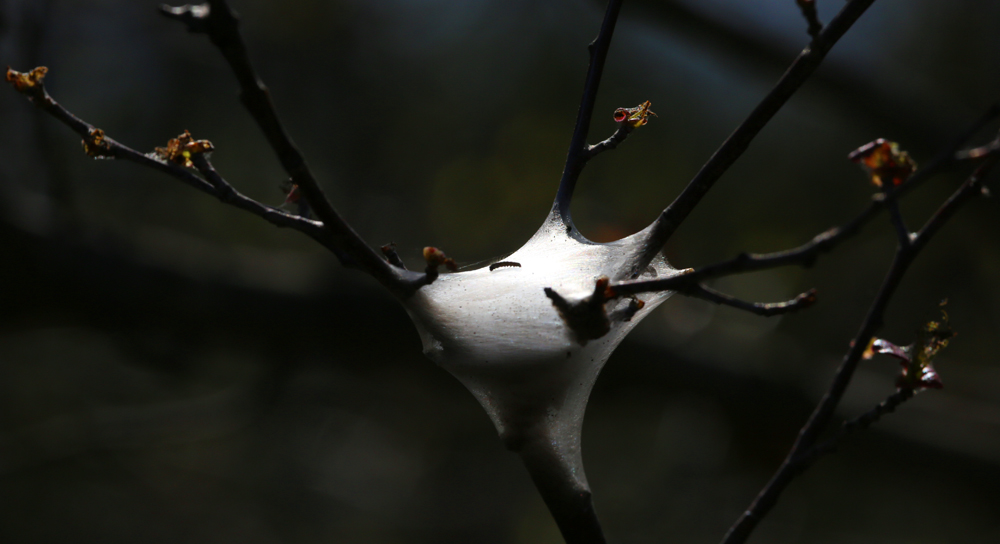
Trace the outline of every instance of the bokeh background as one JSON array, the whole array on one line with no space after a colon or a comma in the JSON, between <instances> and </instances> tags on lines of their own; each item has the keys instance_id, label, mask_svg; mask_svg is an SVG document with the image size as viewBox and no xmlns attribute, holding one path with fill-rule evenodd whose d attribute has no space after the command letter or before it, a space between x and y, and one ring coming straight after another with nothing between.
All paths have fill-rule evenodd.
<instances>
[{"instance_id":1,"label":"bokeh background","mask_svg":"<svg viewBox=\"0 0 1000 544\"><path fill-rule=\"evenodd\" d=\"M5 542L196 543L556 543L559 534L516 457L504 451L486 415L459 383L420 355L419 339L401 308L370 279L339 267L330 254L295 232L285 232L135 165L87 159L76 137L7 88L0 93L0 540ZM435 245L468 266L513 251L538 227L553 198L586 71L586 45L596 34L604 6L593 0L234 0L254 60L285 120L335 205L373 246L394 241L405 259L416 265L422 246ZM821 303L805 312L767 320L677 296L639 326L609 362L591 398L584 438L585 464L611 542L715 542L767 480L827 384L881 281L895 242L884 216L811 269L789 268L718 281L716 287L756 300L782 300L817 286ZM845 154L878 136L897 140L921 163L979 117L1000 96L1000 4L987 0L880 0L709 195L666 249L672 263L685 267L710 263L744 251L771 251L797 245L862 210L874 190ZM789 543L994 543L1000 538L1000 203L984 198L970 203L923 254L899 289L881 336L905 345L945 297L958 336L938 360L945 390L922 394L869 431L856 435L793 484L753 541ZM591 161L572 210L583 234L602 242L648 224L758 101L808 40L794 0L634 0L626 3L611 51L591 140L611 135L613 109L651 100L658 116L617 150ZM282 171L237 99L234 79L207 40L158 15L156 1L1 0L0 65L50 67L47 88L67 108L137 150L151 150L186 129L215 143L214 164L239 190L266 203L281 204ZM897 364L880 358L863 364L842 406L842 417L860 414L892 392ZM960 168L940 176L905 201L904 212L915 230L968 173ZM818 0L821 17L828 21L842 1ZM973 141L991 140L995 123Z\"/></svg>"}]
</instances>

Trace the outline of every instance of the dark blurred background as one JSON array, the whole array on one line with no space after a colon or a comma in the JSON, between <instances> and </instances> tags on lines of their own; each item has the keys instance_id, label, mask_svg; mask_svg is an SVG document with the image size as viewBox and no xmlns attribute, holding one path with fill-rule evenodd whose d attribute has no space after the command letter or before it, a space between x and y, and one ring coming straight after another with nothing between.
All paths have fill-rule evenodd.
<instances>
[{"instance_id":1,"label":"dark blurred background","mask_svg":"<svg viewBox=\"0 0 1000 544\"><path fill-rule=\"evenodd\" d=\"M559 534L516 457L504 451L487 417L460 384L421 355L418 337L401 308L368 277L339 267L331 255L298 233L279 230L153 172L84 156L76 136L5 88L0 106L0 542L198 543L556 543ZM404 259L416 264L422 246L435 244L466 265L514 251L538 226L553 198L586 71L586 45L596 34L604 6L592 0L303 0L295 2L233 0L257 66L293 134L335 205L373 246L395 241ZM585 458L599 513L612 543L716 542L773 471L830 379L888 267L895 240L883 216L812 269L790 268L718 281L716 287L756 300L782 300L817 286L821 303L805 312L767 320L677 296L644 322L612 357L595 389L585 425ZM745 251L771 251L797 245L863 210L874 189L845 154L878 136L895 140L923 163L997 101L1000 90L1000 4L987 0L880 0L709 195L666 250L677 267L704 265ZM917 261L890 307L882 337L906 345L944 297L958 336L938 360L945 389L920 395L872 430L858 434L793 484L753 541L791 543L992 543L1000 541L1000 217L997 199L979 199L963 209ZM643 228L675 196L808 41L794 0L634 0L626 3L611 51L590 140L611 135L613 109L651 100L658 117L617 150L593 160L584 175L572 210L584 235L603 242ZM0 62L21 70L47 65L49 92L70 110L135 149L151 150L186 129L215 143L214 164L243 193L278 206L283 172L236 98L235 80L207 40L158 15L156 1L0 0ZM842 417L857 416L893 392L897 364L880 358L863 364L844 402ZM903 210L915 230L968 173L960 169L940 176L906 200ZM825 22L844 2L819 0ZM991 140L995 123L973 141Z\"/></svg>"}]
</instances>

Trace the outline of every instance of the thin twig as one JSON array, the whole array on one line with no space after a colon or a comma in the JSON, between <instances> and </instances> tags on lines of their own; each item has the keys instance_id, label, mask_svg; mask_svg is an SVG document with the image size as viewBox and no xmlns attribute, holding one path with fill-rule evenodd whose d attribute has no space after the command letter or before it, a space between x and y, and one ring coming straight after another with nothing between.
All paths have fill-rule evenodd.
<instances>
[{"instance_id":1,"label":"thin twig","mask_svg":"<svg viewBox=\"0 0 1000 544\"><path fill-rule=\"evenodd\" d=\"M309 236L333 252L345 266L354 266L356 262L354 255L344 252L336 231L325 227L324 223L288 213L277 208L260 203L238 192L214 170L207 158L200 154L191 154L191 161L207 179L202 178L182 166L162 159L153 154L143 154L105 135L102 131L71 113L49 95L41 80L47 70L40 66L29 74L40 73L39 79L28 84L20 80L29 75L8 70L7 79L35 105L70 128L83 139L85 149L90 155L101 158L125 160L166 174L202 192L217 198L222 202L257 215L275 226L294 229ZM391 275L377 277L395 294L402 297L408 296L421 287L432 282L435 277L394 267L383 261L384 265L392 271Z\"/></svg>"},{"instance_id":2,"label":"thin twig","mask_svg":"<svg viewBox=\"0 0 1000 544\"><path fill-rule=\"evenodd\" d=\"M800 432L798 438L779 469L729 531L723 540L722 544L740 544L744 542L759 522L776 503L781 493L802 470L799 458L815 445L820 434L826 429L839 403L868 344L882 325L886 308L906 272L916 257L929 241L962 205L983 192L982 180L999 160L995 157L981 165L939 209L913 238L913 244L898 246L891 266L877 295L838 370L831 385Z\"/></svg>"},{"instance_id":3,"label":"thin twig","mask_svg":"<svg viewBox=\"0 0 1000 544\"><path fill-rule=\"evenodd\" d=\"M872 205L856 218L843 227L833 228L817 235L809 242L798 247L783 251L765 254L742 253L731 259L685 272L671 277L653 280L627 281L613 284L611 287L617 295L628 295L669 290L684 291L693 288L705 280L742 273L792 265L811 266L818 256L831 250L841 242L856 233L862 225L872 218L881 205L878 201L873 201Z\"/></svg>"},{"instance_id":4,"label":"thin twig","mask_svg":"<svg viewBox=\"0 0 1000 544\"><path fill-rule=\"evenodd\" d=\"M22 91L35 105L67 126L85 141L93 141L95 134L101 133L100 148L103 157L124 160L162 172L202 192L218 198L223 202L257 215L276 226L297 230L325 245L330 243L328 236L323 233L322 223L290 214L276 208L262 204L237 192L223 180L218 184L221 179L210 182L197 176L191 171L176 164L158 159L151 154L143 154L105 135L92 125L74 115L50 96L44 87L43 83L39 81L33 88Z\"/></svg>"},{"instance_id":5,"label":"thin twig","mask_svg":"<svg viewBox=\"0 0 1000 544\"><path fill-rule=\"evenodd\" d=\"M405 264L399 256L397 252L395 243L390 243L380 247L380 249L390 264L399 268L406 270L407 268Z\"/></svg>"},{"instance_id":6,"label":"thin twig","mask_svg":"<svg viewBox=\"0 0 1000 544\"><path fill-rule=\"evenodd\" d=\"M898 199L898 192L891 180L885 180L882 193L884 197L884 200L889 209L890 220L897 235L897 241L902 246L909 246L912 242L912 238L901 212Z\"/></svg>"},{"instance_id":7,"label":"thin twig","mask_svg":"<svg viewBox=\"0 0 1000 544\"><path fill-rule=\"evenodd\" d=\"M1000 152L1000 135L991 142L983 146L961 151L955 154L955 160L974 160L987 157Z\"/></svg>"},{"instance_id":8,"label":"thin twig","mask_svg":"<svg viewBox=\"0 0 1000 544\"><path fill-rule=\"evenodd\" d=\"M785 470L790 480L798 476L811 466L822 456L829 453L835 452L841 441L856 430L866 429L872 424L878 421L883 415L894 412L896 408L913 397L916 392L911 388L903 388L898 390L872 409L852 420L844 422L835 436L811 447L792 458ZM761 516L766 515L765 511Z\"/></svg>"},{"instance_id":9,"label":"thin twig","mask_svg":"<svg viewBox=\"0 0 1000 544\"><path fill-rule=\"evenodd\" d=\"M744 152L759 132L784 105L821 63L831 49L875 0L850 0L830 23L799 55L775 86L762 100L748 117L711 157L683 191L658 217L643 233L645 239L640 250L623 277L629 277L644 270L681 224L716 182Z\"/></svg>"},{"instance_id":10,"label":"thin twig","mask_svg":"<svg viewBox=\"0 0 1000 544\"><path fill-rule=\"evenodd\" d=\"M732 307L752 313L756 315L767 317L789 313L809 307L816 302L816 289L811 289L788 301L773 303L756 303L743 300L717 291L699 283L694 287L682 292L683 294L718 304Z\"/></svg>"},{"instance_id":11,"label":"thin twig","mask_svg":"<svg viewBox=\"0 0 1000 544\"><path fill-rule=\"evenodd\" d=\"M634 129L628 122L621 122L615 132L608 138L596 144L587 146L585 154L582 160L585 162L589 160L602 152L615 149L621 143L625 140Z\"/></svg>"},{"instance_id":12,"label":"thin twig","mask_svg":"<svg viewBox=\"0 0 1000 544\"><path fill-rule=\"evenodd\" d=\"M332 206L317 182L299 150L286 132L272 103L268 89L259 78L250 61L247 49L239 30L239 22L237 16L224 0L209 0L206 5L177 7L161 6L161 12L167 17L180 20L186 24L191 32L204 33L220 51L236 76L241 89L240 97L243 104L258 124L293 183L297 185L339 250L349 255L357 267L369 273L398 296L407 296L412 293L413 285L424 285L424 280L400 275L401 268L392 266L378 255L353 229Z\"/></svg>"},{"instance_id":13,"label":"thin twig","mask_svg":"<svg viewBox=\"0 0 1000 544\"><path fill-rule=\"evenodd\" d=\"M898 390L869 411L851 420L844 422L835 436L819 444L813 446L799 455L795 461L799 466L797 467L799 471L803 470L824 454L834 452L841 441L856 430L862 430L866 429L879 420L883 415L894 412L897 407L915 396L915 390L909 387L905 387Z\"/></svg>"},{"instance_id":14,"label":"thin twig","mask_svg":"<svg viewBox=\"0 0 1000 544\"><path fill-rule=\"evenodd\" d=\"M817 38L822 31L823 27L818 18L816 0L796 0L796 1L802 12L802 13L808 24L807 32L813 39Z\"/></svg>"},{"instance_id":15,"label":"thin twig","mask_svg":"<svg viewBox=\"0 0 1000 544\"><path fill-rule=\"evenodd\" d=\"M917 188L929 179L942 168L949 166L962 159L960 150L968 141L987 125L1000 116L1000 103L994 103L977 119L962 132L954 137L951 142L928 161L896 189L897 195L899 197Z\"/></svg>"},{"instance_id":16,"label":"thin twig","mask_svg":"<svg viewBox=\"0 0 1000 544\"><path fill-rule=\"evenodd\" d=\"M797 264L807 267L811 266L819 255L830 251L841 242L854 235L889 204L886 195L880 192L874 196L868 207L846 224L829 229L815 236L810 242L788 250L766 254L754 254L744 253L732 259L700 268L686 274L658 280L632 281L613 284L612 288L619 294L634 294L661 290L689 288L707 279L740 273ZM1000 104L994 104L979 118L957 136L901 185L892 189L896 200L915 189L939 172L957 161L956 154L966 142L987 124L1000 116ZM900 216L900 224L907 230Z\"/></svg>"},{"instance_id":17,"label":"thin twig","mask_svg":"<svg viewBox=\"0 0 1000 544\"><path fill-rule=\"evenodd\" d=\"M611 40L623 0L609 0L600 32L597 37L589 46L590 61L583 94L581 100L576 123L554 205L554 210L566 225L571 226L570 203L575 186L584 167L591 155L588 149L587 140L597 94Z\"/></svg>"}]
</instances>

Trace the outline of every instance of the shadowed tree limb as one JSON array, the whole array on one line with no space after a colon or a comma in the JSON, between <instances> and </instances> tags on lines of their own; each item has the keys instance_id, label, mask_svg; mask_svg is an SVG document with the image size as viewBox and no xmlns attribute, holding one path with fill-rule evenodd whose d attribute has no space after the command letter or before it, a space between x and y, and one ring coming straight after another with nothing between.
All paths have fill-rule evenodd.
<instances>
[{"instance_id":1,"label":"shadowed tree limb","mask_svg":"<svg viewBox=\"0 0 1000 544\"><path fill-rule=\"evenodd\" d=\"M879 420L883 415L894 412L896 408L912 398L916 392L913 388L906 387L898 390L872 409L854 419L844 422L835 436L802 452L797 456L786 466L781 466L785 471L785 477L790 481L812 466L819 458L828 453L835 452L841 441L857 430L866 429ZM748 534L739 539L731 542L743 542ZM761 518L766 515L766 511L758 514ZM737 526L729 530L731 535ZM723 543L730 543L728 539Z\"/></svg>"},{"instance_id":2,"label":"shadowed tree limb","mask_svg":"<svg viewBox=\"0 0 1000 544\"><path fill-rule=\"evenodd\" d=\"M974 160L984 158L997 153L1000 152L1000 134L995 139L986 145L970 149L960 151L955 154L955 160Z\"/></svg>"},{"instance_id":3,"label":"shadowed tree limb","mask_svg":"<svg viewBox=\"0 0 1000 544\"><path fill-rule=\"evenodd\" d=\"M309 205L329 233L332 241L341 252L349 255L354 265L373 276L397 296L406 297L421 286L430 283L426 277L420 278L390 264L363 240L332 206L314 177L302 154L288 135L275 109L268 90L255 71L239 29L238 17L224 0L209 0L206 4L180 7L161 6L161 13L170 18L184 22L191 32L204 33L220 51L234 73L241 89L240 99L259 126L294 184L298 186Z\"/></svg>"},{"instance_id":4,"label":"shadowed tree limb","mask_svg":"<svg viewBox=\"0 0 1000 544\"><path fill-rule=\"evenodd\" d=\"M684 290L705 280L739 273L766 269L789 265L811 266L819 255L830 251L841 242L854 235L883 209L887 207L889 199L881 192L873 196L868 207L846 224L829 229L817 235L809 242L798 247L778 252L763 254L743 253L729 260L699 268L685 274L657 280L631 281L618 283L611 286L618 294L624 295L661 290ZM952 140L948 145L908 178L903 184L893 189L893 197L897 199L915 189L945 168L961 160L964 155L959 150L978 132L990 122L1000 116L1000 104L994 104L979 118ZM982 156L996 157L996 153L984 152ZM907 231L900 215L899 220L903 231ZM975 149L991 149L992 144Z\"/></svg>"},{"instance_id":5,"label":"shadowed tree limb","mask_svg":"<svg viewBox=\"0 0 1000 544\"><path fill-rule=\"evenodd\" d=\"M950 142L948 146L941 150L911 176L904 184L897 188L897 192L900 196L918 187L943 168L964 160L978 158L979 156L968 156L973 150L962 150L969 140L990 123L1000 116L1000 103L994 103L978 118ZM990 143L983 147L988 148L994 144Z\"/></svg>"},{"instance_id":6,"label":"shadowed tree limb","mask_svg":"<svg viewBox=\"0 0 1000 544\"><path fill-rule=\"evenodd\" d=\"M913 397L916 392L913 388L905 387L898 390L869 411L849 421L844 422L835 436L802 452L795 462L799 465L798 471L803 470L824 454L834 452L841 441L854 431L866 429L878 421L883 415L894 412L896 408Z\"/></svg>"},{"instance_id":7,"label":"shadowed tree limb","mask_svg":"<svg viewBox=\"0 0 1000 544\"><path fill-rule=\"evenodd\" d=\"M893 187L891 183L887 183L883 189L884 200L889 209L890 220L896 233L898 243L902 246L909 246L912 242L911 235L907 227L899 206L898 195L898 191Z\"/></svg>"},{"instance_id":8,"label":"shadowed tree limb","mask_svg":"<svg viewBox=\"0 0 1000 544\"><path fill-rule=\"evenodd\" d=\"M684 272L674 276L653 280L628 281L612 284L610 288L619 296L667 290L675 290L683 293L698 286L702 282L709 279L791 265L811 266L819 255L830 251L841 242L853 235L874 216L876 211L881 207L881 200L877 200L860 215L843 227L835 227L817 235L809 242L798 247L778 252L763 254L742 253L731 259Z\"/></svg>"},{"instance_id":9,"label":"shadowed tree limb","mask_svg":"<svg viewBox=\"0 0 1000 544\"><path fill-rule=\"evenodd\" d=\"M396 251L396 244L391 242L391 243L381 246L380 249L387 260L392 265L406 270L407 268L405 264Z\"/></svg>"},{"instance_id":10,"label":"shadowed tree limb","mask_svg":"<svg viewBox=\"0 0 1000 544\"><path fill-rule=\"evenodd\" d=\"M594 155L588 146L587 139L597 94L611 40L623 0L610 0L608 4L601 28L597 38L589 45L590 62L576 123L553 209L567 226L571 226L570 204L577 181L588 159Z\"/></svg>"},{"instance_id":11,"label":"shadowed tree limb","mask_svg":"<svg viewBox=\"0 0 1000 544\"><path fill-rule=\"evenodd\" d=\"M64 124L81 137L92 152L104 158L120 159L162 172L202 192L215 197L224 202L259 216L276 226L290 228L300 231L328 247L330 243L323 231L322 223L288 213L276 208L262 204L239 193L219 176L208 181L196 175L192 171L174 163L155 158L153 154L143 154L107 136L99 129L77 117L52 98L45 89L39 77L29 88L17 88L35 105ZM8 81L23 75L8 69ZM47 71L41 70L42 76Z\"/></svg>"},{"instance_id":12,"label":"shadowed tree limb","mask_svg":"<svg viewBox=\"0 0 1000 544\"><path fill-rule=\"evenodd\" d=\"M205 178L200 177L180 164L158 157L155 153L143 154L105 135L103 131L80 119L53 99L45 89L43 81L48 69L39 66L27 74L8 69L6 79L35 105L61 122L82 138L85 152L95 158L120 159L162 172L202 192L217 198L222 202L257 215L275 226L290 228L306 234L334 253L344 266L356 266L372 273L369 269L359 265L355 253L345 250L342 241L346 235L343 231L329 228L325 223L308 219L261 203L238 192L213 168L207 158L202 153L191 153L189 159ZM397 296L405 297L434 280L426 274L407 271L390 265L379 257L379 261L389 270L389 274L372 274Z\"/></svg>"},{"instance_id":13,"label":"shadowed tree limb","mask_svg":"<svg viewBox=\"0 0 1000 544\"><path fill-rule=\"evenodd\" d=\"M816 39L823 30L823 26L819 20L817 11L816 0L795 0L801 10L804 18L806 19L808 25L807 32L812 38Z\"/></svg>"},{"instance_id":14,"label":"shadowed tree limb","mask_svg":"<svg viewBox=\"0 0 1000 544\"><path fill-rule=\"evenodd\" d=\"M756 303L742 300L709 288L701 283L681 293L683 294L718 304L728 306L749 312L760 316L767 317L789 313L802 309L807 308L816 302L816 289L811 289L788 301L773 303Z\"/></svg>"},{"instance_id":15,"label":"shadowed tree limb","mask_svg":"<svg viewBox=\"0 0 1000 544\"><path fill-rule=\"evenodd\" d=\"M619 123L619 127L612 135L599 143L587 146L583 160L587 161L604 151L616 149L619 144L623 142L634 129L627 123Z\"/></svg>"},{"instance_id":16,"label":"shadowed tree limb","mask_svg":"<svg viewBox=\"0 0 1000 544\"><path fill-rule=\"evenodd\" d=\"M623 277L631 277L644 270L685 219L715 183L745 151L756 136L823 61L829 51L875 0L850 0L820 34L801 52L776 85L762 100L748 117L711 157L683 191L643 233L645 239L634 261Z\"/></svg>"},{"instance_id":17,"label":"shadowed tree limb","mask_svg":"<svg viewBox=\"0 0 1000 544\"><path fill-rule=\"evenodd\" d=\"M723 540L722 544L743 544L760 521L776 503L781 493L804 468L802 460L817 456L812 451L821 433L827 428L863 354L875 334L882 325L885 311L900 282L918 254L947 221L968 201L984 193L983 179L997 163L998 158L994 156L981 165L935 213L912 239L912 243L898 245L892 264L873 303L840 366L831 385L800 432L798 438L779 469L729 531Z\"/></svg>"}]
</instances>

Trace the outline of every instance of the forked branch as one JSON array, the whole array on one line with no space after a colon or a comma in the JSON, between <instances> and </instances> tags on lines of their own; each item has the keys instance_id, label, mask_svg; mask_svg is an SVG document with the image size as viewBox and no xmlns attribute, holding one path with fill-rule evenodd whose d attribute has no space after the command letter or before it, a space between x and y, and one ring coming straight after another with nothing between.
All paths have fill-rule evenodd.
<instances>
[{"instance_id":1,"label":"forked branch","mask_svg":"<svg viewBox=\"0 0 1000 544\"><path fill-rule=\"evenodd\" d=\"M652 260L681 224L711 188L745 151L756 136L819 66L831 49L875 0L849 0L836 17L812 41L798 56L775 86L762 100L747 118L710 158L682 192L643 233L645 239L639 252L625 277L632 277L643 270Z\"/></svg>"},{"instance_id":2,"label":"forked branch","mask_svg":"<svg viewBox=\"0 0 1000 544\"><path fill-rule=\"evenodd\" d=\"M365 243L335 209L326 197L300 151L288 135L276 111L267 88L256 73L239 29L238 17L224 0L209 0L205 5L173 7L165 5L160 10L165 16L184 22L192 33L205 33L220 51L234 73L241 89L240 96L242 102L261 129L291 180L298 187L340 251L348 255L355 265L373 276L398 296L406 296L421 285L429 282L390 264Z\"/></svg>"},{"instance_id":3,"label":"forked branch","mask_svg":"<svg viewBox=\"0 0 1000 544\"><path fill-rule=\"evenodd\" d=\"M745 301L710 288L702 284L699 284L687 290L684 294L718 304L728 306L761 316L768 317L794 312L812 306L817 301L816 289L811 289L788 301L773 303L758 303Z\"/></svg>"},{"instance_id":4,"label":"forked branch","mask_svg":"<svg viewBox=\"0 0 1000 544\"><path fill-rule=\"evenodd\" d=\"M807 31L810 36L816 39L822 31L823 26L819 20L817 11L816 0L796 0L797 3L802 12L803 16L806 20L808 25Z\"/></svg>"},{"instance_id":5,"label":"forked branch","mask_svg":"<svg viewBox=\"0 0 1000 544\"><path fill-rule=\"evenodd\" d=\"M867 347L882 324L886 308L905 274L919 253L943 226L965 203L978 196L985 194L983 180L1000 159L995 155L987 159L938 210L912 238L912 243L898 245L892 264L884 279L881 287L827 391L800 432L798 438L779 469L748 508L731 528L723 540L723 544L742 544L760 521L776 503L781 493L796 476L820 454L830 450L826 446L814 449L822 432L828 427L839 404ZM891 402L893 407L904 399L900 398Z\"/></svg>"},{"instance_id":6,"label":"forked branch","mask_svg":"<svg viewBox=\"0 0 1000 544\"><path fill-rule=\"evenodd\" d=\"M172 162L164 160L151 153L145 154L135 150L105 135L103 131L82 120L66 109L49 95L45 88L43 80L47 71L46 67L39 67L25 74L8 69L6 79L35 105L64 124L81 137L87 153L94 157L125 160L166 174L202 192L217 198L221 201L259 216L276 226L294 229L307 235L335 252L339 252L324 229L322 223L288 213L279 209L262 204L236 191L219 176L213 177L210 182L196 175L192 171Z\"/></svg>"},{"instance_id":7,"label":"forked branch","mask_svg":"<svg viewBox=\"0 0 1000 544\"><path fill-rule=\"evenodd\" d=\"M614 284L610 287L623 296L661 290L688 290L703 281L714 278L790 265L811 266L820 255L830 251L839 244L856 234L882 210L887 208L891 202L910 192L944 169L963 159L996 157L998 153L990 151L995 142L967 151L958 151L978 132L985 126L1000 116L1000 104L994 104L979 118L957 136L922 167L911 175L899 186L889 187L891 196L881 192L873 196L872 200L866 208L846 224L823 231L805 244L783 251L765 254L743 253L729 260L695 269L681 275L658 280L630 281ZM893 214L893 222L902 241L907 230L898 209Z\"/></svg>"},{"instance_id":8,"label":"forked branch","mask_svg":"<svg viewBox=\"0 0 1000 544\"><path fill-rule=\"evenodd\" d=\"M344 265L358 268L371 275L396 295L405 298L424 285L431 283L438 274L409 272L403 267L391 264L368 246L332 206L319 186L300 152L287 134L271 101L268 90L254 71L238 28L238 19L224 0L211 0L207 4L174 8L167 6L160 8L167 16L185 22L191 31L205 33L223 54L236 76L241 88L241 100L261 128L294 185L320 220L315 221L262 204L239 193L214 169L204 152L211 151L211 146L196 153L182 152L191 155L179 164L152 154L143 154L112 139L99 129L75 116L58 103L46 92L43 82L47 69L39 67L26 74L8 69L6 79L37 106L65 124L83 139L85 149L90 156L127 160L165 173L226 203L255 214L277 226L292 228L308 235L333 252ZM183 166L196 167L203 177L197 176Z\"/></svg>"},{"instance_id":9,"label":"forked branch","mask_svg":"<svg viewBox=\"0 0 1000 544\"><path fill-rule=\"evenodd\" d=\"M589 45L590 61L583 94L581 100L576 123L554 205L554 210L566 225L571 226L570 203L577 181L587 161L591 157L597 153L591 153L587 144L587 140L595 103L608 51L617 21L618 16L623 0L609 0L599 36Z\"/></svg>"}]
</instances>

